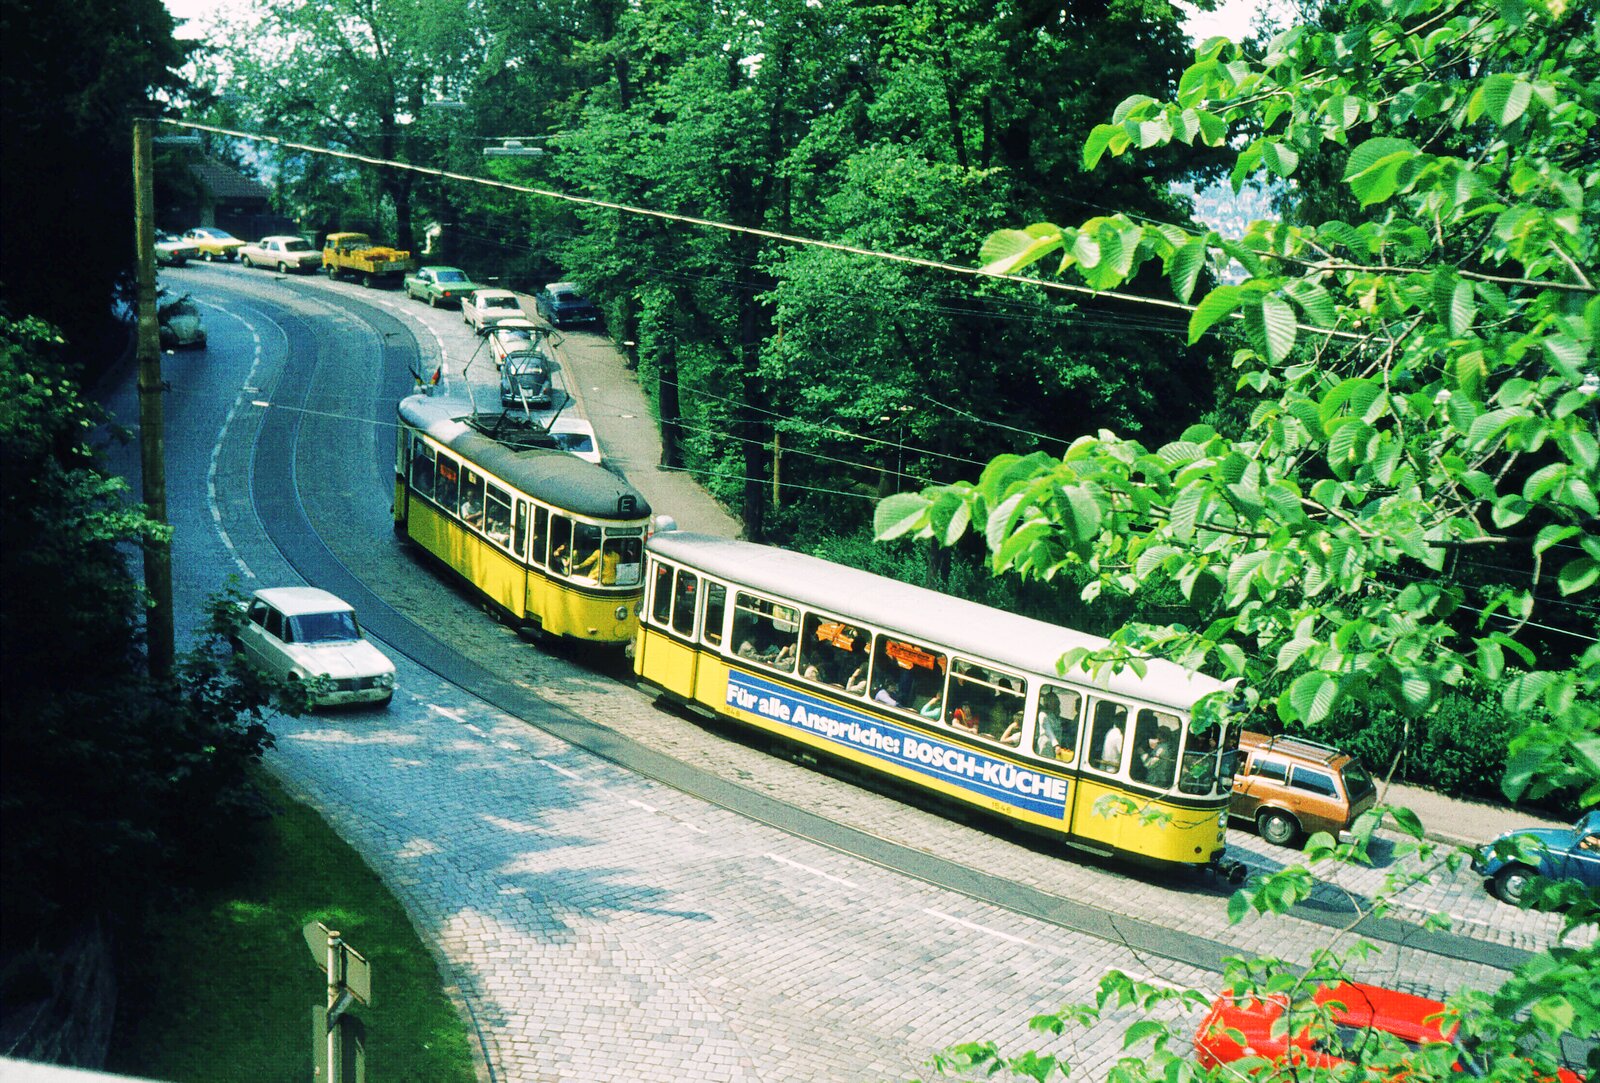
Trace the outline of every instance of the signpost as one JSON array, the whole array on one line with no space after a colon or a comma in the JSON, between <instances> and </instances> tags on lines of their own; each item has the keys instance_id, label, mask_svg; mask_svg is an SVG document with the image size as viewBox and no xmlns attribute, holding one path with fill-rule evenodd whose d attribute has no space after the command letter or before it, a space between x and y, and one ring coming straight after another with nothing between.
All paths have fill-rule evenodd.
<instances>
[{"instance_id":1,"label":"signpost","mask_svg":"<svg viewBox=\"0 0 1600 1083\"><path fill-rule=\"evenodd\" d=\"M313 1007L313 1032L315 1079L321 1083L365 1083L365 1032L360 1020L347 1012L355 1001L370 1006L372 1002L371 965L367 959L344 942L339 932L314 920L303 927L303 934L316 964L327 976L327 1005Z\"/></svg>"}]
</instances>

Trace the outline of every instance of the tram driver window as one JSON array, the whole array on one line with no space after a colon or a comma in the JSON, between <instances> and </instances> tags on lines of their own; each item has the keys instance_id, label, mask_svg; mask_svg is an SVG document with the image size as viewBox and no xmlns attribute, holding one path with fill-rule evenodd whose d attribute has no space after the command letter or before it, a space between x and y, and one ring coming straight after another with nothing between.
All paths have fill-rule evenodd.
<instances>
[{"instance_id":1,"label":"tram driver window","mask_svg":"<svg viewBox=\"0 0 1600 1083\"><path fill-rule=\"evenodd\" d=\"M672 585L675 569L670 565L656 562L651 589L651 618L652 622L663 627L669 626L672 602Z\"/></svg>"},{"instance_id":2,"label":"tram driver window","mask_svg":"<svg viewBox=\"0 0 1600 1083\"><path fill-rule=\"evenodd\" d=\"M923 709L933 710L929 702L933 700L943 714L942 690L948 660L942 652L914 643L880 636L875 647L871 672L870 697L875 703L913 713Z\"/></svg>"},{"instance_id":3,"label":"tram driver window","mask_svg":"<svg viewBox=\"0 0 1600 1083\"><path fill-rule=\"evenodd\" d=\"M792 672L795 667L795 657L799 631L799 613L793 608L756 595L738 592L735 602L735 633L736 653L741 657L775 668Z\"/></svg>"},{"instance_id":4,"label":"tram driver window","mask_svg":"<svg viewBox=\"0 0 1600 1083\"><path fill-rule=\"evenodd\" d=\"M706 585L706 610L702 628L702 638L707 643L719 647L723 641L723 630L726 608L726 587L720 583L708 581Z\"/></svg>"},{"instance_id":5,"label":"tram driver window","mask_svg":"<svg viewBox=\"0 0 1600 1083\"><path fill-rule=\"evenodd\" d=\"M808 614L805 619L801 638L799 662L802 676L840 688L845 687L851 675L865 664L870 636L865 630L841 621L816 614Z\"/></svg>"},{"instance_id":6,"label":"tram driver window","mask_svg":"<svg viewBox=\"0 0 1600 1083\"><path fill-rule=\"evenodd\" d=\"M1093 707L1093 721L1087 753L1090 766L1100 771L1114 773L1120 771L1125 758L1128 709L1123 705L1108 701L1096 700Z\"/></svg>"},{"instance_id":7,"label":"tram driver window","mask_svg":"<svg viewBox=\"0 0 1600 1083\"><path fill-rule=\"evenodd\" d=\"M1038 755L1069 763L1075 758L1081 718L1082 696L1078 691L1066 687L1047 684L1042 686L1037 712L1033 743L1034 750Z\"/></svg>"},{"instance_id":8,"label":"tram driver window","mask_svg":"<svg viewBox=\"0 0 1600 1083\"><path fill-rule=\"evenodd\" d=\"M620 585L634 585L640 583L642 576L642 541L640 536L635 535L615 536L608 534L606 545L615 551L618 561L615 570L615 584Z\"/></svg>"},{"instance_id":9,"label":"tram driver window","mask_svg":"<svg viewBox=\"0 0 1600 1083\"><path fill-rule=\"evenodd\" d=\"M568 573L571 560L570 549L572 542L572 521L564 516L551 515L549 543L550 549L548 565L551 571L564 575Z\"/></svg>"},{"instance_id":10,"label":"tram driver window","mask_svg":"<svg viewBox=\"0 0 1600 1083\"><path fill-rule=\"evenodd\" d=\"M615 583L619 558L615 550L607 552L602 544L602 530L597 525L576 522L573 526L573 562L570 573L575 577L609 585Z\"/></svg>"},{"instance_id":11,"label":"tram driver window","mask_svg":"<svg viewBox=\"0 0 1600 1083\"><path fill-rule=\"evenodd\" d=\"M1201 732L1190 729L1186 737L1185 747L1182 755L1179 788L1184 794L1209 795L1218 783L1218 755L1217 730L1211 729Z\"/></svg>"},{"instance_id":12,"label":"tram driver window","mask_svg":"<svg viewBox=\"0 0 1600 1083\"><path fill-rule=\"evenodd\" d=\"M431 499L434 493L435 477L434 449L423 440L417 439L414 444L414 449L411 461L411 487L419 493Z\"/></svg>"}]
</instances>

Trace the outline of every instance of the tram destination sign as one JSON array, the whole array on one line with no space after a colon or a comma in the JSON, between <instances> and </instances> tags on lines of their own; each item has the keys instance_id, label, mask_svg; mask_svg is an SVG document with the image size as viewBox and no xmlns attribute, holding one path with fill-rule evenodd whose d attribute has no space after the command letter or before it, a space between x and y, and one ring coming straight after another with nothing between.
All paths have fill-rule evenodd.
<instances>
[{"instance_id":1,"label":"tram destination sign","mask_svg":"<svg viewBox=\"0 0 1600 1083\"><path fill-rule=\"evenodd\" d=\"M1058 818L1063 817L1068 788L1067 780L1003 759L792 689L753 674L730 671L725 701L728 707L796 730L824 741L1032 813Z\"/></svg>"}]
</instances>

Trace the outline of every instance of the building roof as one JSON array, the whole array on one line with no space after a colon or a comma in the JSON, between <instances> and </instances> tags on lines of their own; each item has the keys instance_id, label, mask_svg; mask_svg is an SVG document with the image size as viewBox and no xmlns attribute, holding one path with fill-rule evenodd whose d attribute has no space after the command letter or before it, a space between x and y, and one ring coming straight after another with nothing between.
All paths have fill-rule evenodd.
<instances>
[{"instance_id":1,"label":"building roof","mask_svg":"<svg viewBox=\"0 0 1600 1083\"><path fill-rule=\"evenodd\" d=\"M210 159L203 159L190 163L189 169L192 176L215 200L232 202L247 201L266 201L271 197L268 188L257 181L220 162Z\"/></svg>"}]
</instances>

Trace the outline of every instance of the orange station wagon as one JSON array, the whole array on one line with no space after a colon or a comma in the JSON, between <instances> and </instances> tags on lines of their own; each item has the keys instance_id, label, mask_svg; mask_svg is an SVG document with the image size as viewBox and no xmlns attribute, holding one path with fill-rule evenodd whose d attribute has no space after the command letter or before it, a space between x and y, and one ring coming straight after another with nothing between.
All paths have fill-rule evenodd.
<instances>
[{"instance_id":1,"label":"orange station wagon","mask_svg":"<svg viewBox=\"0 0 1600 1083\"><path fill-rule=\"evenodd\" d=\"M1234 780L1229 816L1253 822L1262 838L1277 845L1292 845L1306 834L1325 830L1336 837L1350 827L1358 816L1376 804L1376 788L1368 771L1354 758L1329 745L1297 737L1275 737L1247 731L1241 734L1241 767Z\"/></svg>"}]
</instances>

